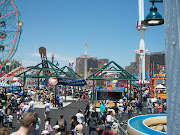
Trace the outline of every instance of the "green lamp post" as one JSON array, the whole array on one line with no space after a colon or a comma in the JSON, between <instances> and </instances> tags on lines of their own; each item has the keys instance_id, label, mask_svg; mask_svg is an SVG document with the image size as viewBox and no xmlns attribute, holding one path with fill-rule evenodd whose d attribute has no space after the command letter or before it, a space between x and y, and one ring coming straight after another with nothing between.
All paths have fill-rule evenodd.
<instances>
[{"instance_id":1,"label":"green lamp post","mask_svg":"<svg viewBox=\"0 0 180 135\"><path fill-rule=\"evenodd\" d=\"M154 26L164 24L164 20L161 15L156 11L158 10L157 7L153 4L156 2L163 2L161 1L156 1L155 0L151 1L152 3L152 7L150 8L150 12L147 16L145 20L143 22L144 25L149 26Z\"/></svg>"}]
</instances>

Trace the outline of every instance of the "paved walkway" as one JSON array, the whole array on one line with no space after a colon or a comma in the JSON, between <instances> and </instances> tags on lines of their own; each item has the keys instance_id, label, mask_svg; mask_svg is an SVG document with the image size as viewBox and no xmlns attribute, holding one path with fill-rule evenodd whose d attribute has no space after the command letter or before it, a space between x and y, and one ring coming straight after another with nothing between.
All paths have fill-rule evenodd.
<instances>
[{"instance_id":1,"label":"paved walkway","mask_svg":"<svg viewBox=\"0 0 180 135\"><path fill-rule=\"evenodd\" d=\"M83 114L84 113L85 107L85 102L83 101L79 103L76 103L76 101L69 97L67 97L67 103L71 103L66 106L65 106L63 110L55 109L51 109L50 114L51 119L52 117L51 122L52 123L50 123L52 127L56 124L56 122L59 118L59 114L62 113L64 114L65 120L66 120L68 125L68 129L70 129L70 125L69 124L71 120L71 117L77 113L79 109L82 109ZM42 129L43 131L45 127L45 123L43 109L41 108L35 108L35 110L38 114L42 122L41 126L40 127L40 132L42 132ZM21 124L18 124L16 120L16 116L14 113L14 120L13 124L15 124L12 126L16 127L11 131L13 132L19 129L20 125ZM89 132L89 128L84 125L83 124L84 128L84 134L86 135L90 134L87 132ZM122 132L121 135L124 135ZM94 134L97 135L97 133ZM65 102L64 104L66 104ZM53 135L53 133L51 134Z\"/></svg>"}]
</instances>

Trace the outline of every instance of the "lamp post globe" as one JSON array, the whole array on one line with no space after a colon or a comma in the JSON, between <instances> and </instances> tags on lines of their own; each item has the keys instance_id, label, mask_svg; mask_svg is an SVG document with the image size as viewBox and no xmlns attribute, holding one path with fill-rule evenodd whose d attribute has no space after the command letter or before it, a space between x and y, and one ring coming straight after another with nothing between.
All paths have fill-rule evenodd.
<instances>
[{"instance_id":1,"label":"lamp post globe","mask_svg":"<svg viewBox=\"0 0 180 135\"><path fill-rule=\"evenodd\" d=\"M154 4L154 2L151 8L150 7L150 12L147 16L145 20L143 22L144 25L149 26L154 26L164 24L164 20L161 15L157 12L158 9L157 8Z\"/></svg>"}]
</instances>

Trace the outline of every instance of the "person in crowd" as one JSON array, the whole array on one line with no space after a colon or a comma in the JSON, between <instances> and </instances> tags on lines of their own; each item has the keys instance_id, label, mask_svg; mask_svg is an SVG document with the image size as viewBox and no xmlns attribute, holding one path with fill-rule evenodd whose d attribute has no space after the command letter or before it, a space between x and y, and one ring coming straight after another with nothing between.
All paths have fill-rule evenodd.
<instances>
[{"instance_id":1,"label":"person in crowd","mask_svg":"<svg viewBox=\"0 0 180 135\"><path fill-rule=\"evenodd\" d=\"M96 112L96 107L93 107L93 111L95 115L95 116L99 122L99 116L97 110Z\"/></svg>"},{"instance_id":2,"label":"person in crowd","mask_svg":"<svg viewBox=\"0 0 180 135\"><path fill-rule=\"evenodd\" d=\"M45 105L44 112L45 112L45 116L49 116L50 112L50 104L48 99L47 102Z\"/></svg>"},{"instance_id":3,"label":"person in crowd","mask_svg":"<svg viewBox=\"0 0 180 135\"><path fill-rule=\"evenodd\" d=\"M59 107L62 111L63 107L63 99L62 94L60 94L59 101Z\"/></svg>"},{"instance_id":4,"label":"person in crowd","mask_svg":"<svg viewBox=\"0 0 180 135\"><path fill-rule=\"evenodd\" d=\"M60 129L61 133L65 133L67 130L67 123L65 119L64 118L64 114L60 114L60 119L56 122L57 123L55 124L60 126Z\"/></svg>"},{"instance_id":5,"label":"person in crowd","mask_svg":"<svg viewBox=\"0 0 180 135\"><path fill-rule=\"evenodd\" d=\"M23 116L23 110L25 103L26 102L21 102L20 105L20 120Z\"/></svg>"},{"instance_id":6,"label":"person in crowd","mask_svg":"<svg viewBox=\"0 0 180 135\"><path fill-rule=\"evenodd\" d=\"M0 122L2 125L3 127L4 125L4 119L5 113L3 109L3 107L4 106L0 105Z\"/></svg>"},{"instance_id":7,"label":"person in crowd","mask_svg":"<svg viewBox=\"0 0 180 135\"><path fill-rule=\"evenodd\" d=\"M129 103L127 107L128 113L128 119L130 119L132 115L133 109L132 105Z\"/></svg>"},{"instance_id":8,"label":"person in crowd","mask_svg":"<svg viewBox=\"0 0 180 135\"><path fill-rule=\"evenodd\" d=\"M105 129L104 125L104 121L102 120L101 119L98 126L97 124L96 130L98 133L98 135L102 135L102 134Z\"/></svg>"},{"instance_id":9,"label":"person in crowd","mask_svg":"<svg viewBox=\"0 0 180 135\"><path fill-rule=\"evenodd\" d=\"M35 112L34 114L36 118L37 117L38 120L37 121L35 128L31 134L32 135L39 135L40 134L40 130L41 120L38 116L39 115Z\"/></svg>"},{"instance_id":10,"label":"person in crowd","mask_svg":"<svg viewBox=\"0 0 180 135\"><path fill-rule=\"evenodd\" d=\"M29 101L30 111L32 113L34 113L34 100L33 102L32 98L28 99L31 101Z\"/></svg>"},{"instance_id":11,"label":"person in crowd","mask_svg":"<svg viewBox=\"0 0 180 135\"><path fill-rule=\"evenodd\" d=\"M16 116L17 114L17 123L20 123L20 109L17 109Z\"/></svg>"},{"instance_id":12,"label":"person in crowd","mask_svg":"<svg viewBox=\"0 0 180 135\"><path fill-rule=\"evenodd\" d=\"M92 132L92 135L94 135L94 131L96 130L97 121L98 122L96 117L95 116L95 112L92 112L91 116L90 114L89 117L88 122L89 120L88 124L89 122L89 135L91 135Z\"/></svg>"},{"instance_id":13,"label":"person in crowd","mask_svg":"<svg viewBox=\"0 0 180 135\"><path fill-rule=\"evenodd\" d=\"M122 106L124 103L123 99L120 99L119 102L119 106Z\"/></svg>"},{"instance_id":14,"label":"person in crowd","mask_svg":"<svg viewBox=\"0 0 180 135\"><path fill-rule=\"evenodd\" d=\"M12 101L8 98L6 102L6 113L8 116L11 112L12 107L11 102Z\"/></svg>"},{"instance_id":15,"label":"person in crowd","mask_svg":"<svg viewBox=\"0 0 180 135\"><path fill-rule=\"evenodd\" d=\"M111 130L114 134L115 135L120 135L120 131L118 127L118 124L114 122L112 126Z\"/></svg>"},{"instance_id":16,"label":"person in crowd","mask_svg":"<svg viewBox=\"0 0 180 135\"><path fill-rule=\"evenodd\" d=\"M103 101L100 106L100 116L102 116L105 110L105 104L104 106L105 102Z\"/></svg>"},{"instance_id":17,"label":"person in crowd","mask_svg":"<svg viewBox=\"0 0 180 135\"><path fill-rule=\"evenodd\" d=\"M123 115L124 109L124 105L123 104L119 105L119 109L118 107L119 110L119 114L121 118L123 116L121 115L125 116Z\"/></svg>"},{"instance_id":18,"label":"person in crowd","mask_svg":"<svg viewBox=\"0 0 180 135\"><path fill-rule=\"evenodd\" d=\"M164 101L162 105L163 105L163 112L166 112L166 101Z\"/></svg>"},{"instance_id":19,"label":"person in crowd","mask_svg":"<svg viewBox=\"0 0 180 135\"><path fill-rule=\"evenodd\" d=\"M53 128L54 130L54 134L57 135L62 135L60 131L60 126L59 125L55 125Z\"/></svg>"},{"instance_id":20,"label":"person in crowd","mask_svg":"<svg viewBox=\"0 0 180 135\"><path fill-rule=\"evenodd\" d=\"M71 125L71 133L69 134L74 135L74 131L77 121L77 117L76 116L72 116L71 120L72 121L68 124Z\"/></svg>"},{"instance_id":21,"label":"person in crowd","mask_svg":"<svg viewBox=\"0 0 180 135\"><path fill-rule=\"evenodd\" d=\"M81 103L82 94L83 96L83 91L81 90L80 89L79 94L80 97L79 98Z\"/></svg>"},{"instance_id":22,"label":"person in crowd","mask_svg":"<svg viewBox=\"0 0 180 135\"><path fill-rule=\"evenodd\" d=\"M11 99L12 110L13 114L15 112L17 107L17 103L15 98L14 95Z\"/></svg>"},{"instance_id":23,"label":"person in crowd","mask_svg":"<svg viewBox=\"0 0 180 135\"><path fill-rule=\"evenodd\" d=\"M35 127L37 122L37 118L33 113L29 113L25 115L24 116L21 121L21 125L18 131L12 133L11 135L27 135L31 134Z\"/></svg>"},{"instance_id":24,"label":"person in crowd","mask_svg":"<svg viewBox=\"0 0 180 135\"><path fill-rule=\"evenodd\" d=\"M51 132L53 132L53 130L50 124L50 120L52 119L47 116L45 116L45 122L46 120L45 125L45 131L49 132L48 133L48 135L50 135Z\"/></svg>"},{"instance_id":25,"label":"person in crowd","mask_svg":"<svg viewBox=\"0 0 180 135\"><path fill-rule=\"evenodd\" d=\"M75 134L78 135L83 135L83 125L78 121L77 121L74 131Z\"/></svg>"},{"instance_id":26,"label":"person in crowd","mask_svg":"<svg viewBox=\"0 0 180 135\"><path fill-rule=\"evenodd\" d=\"M158 103L158 108L157 109L159 114L162 113L162 107L163 109L162 103Z\"/></svg>"},{"instance_id":27,"label":"person in crowd","mask_svg":"<svg viewBox=\"0 0 180 135\"><path fill-rule=\"evenodd\" d=\"M1 127L0 130L0 135L10 135L10 130L9 129L5 127Z\"/></svg>"},{"instance_id":28,"label":"person in crowd","mask_svg":"<svg viewBox=\"0 0 180 135\"><path fill-rule=\"evenodd\" d=\"M115 103L115 106L111 108L115 111L116 115L116 117L119 111L119 108L117 106L117 100Z\"/></svg>"},{"instance_id":29,"label":"person in crowd","mask_svg":"<svg viewBox=\"0 0 180 135\"><path fill-rule=\"evenodd\" d=\"M152 103L150 98L149 102L147 102L148 109L148 113L153 113L154 111L153 112L154 108L153 101Z\"/></svg>"},{"instance_id":30,"label":"person in crowd","mask_svg":"<svg viewBox=\"0 0 180 135\"><path fill-rule=\"evenodd\" d=\"M140 101L140 92L137 92L136 96L138 101Z\"/></svg>"},{"instance_id":31,"label":"person in crowd","mask_svg":"<svg viewBox=\"0 0 180 135\"><path fill-rule=\"evenodd\" d=\"M79 109L77 115L76 113L77 121L81 124L82 124L82 120L84 117L83 113L82 115L82 111L83 110Z\"/></svg>"},{"instance_id":32,"label":"person in crowd","mask_svg":"<svg viewBox=\"0 0 180 135\"><path fill-rule=\"evenodd\" d=\"M110 124L107 124L104 131L103 131L102 135L113 135L115 134L111 131L111 127Z\"/></svg>"},{"instance_id":33,"label":"person in crowd","mask_svg":"<svg viewBox=\"0 0 180 135\"><path fill-rule=\"evenodd\" d=\"M117 121L118 123L118 121L114 116L115 114L111 111L109 111L109 113L106 118L107 123L111 123L113 121Z\"/></svg>"},{"instance_id":34,"label":"person in crowd","mask_svg":"<svg viewBox=\"0 0 180 135\"><path fill-rule=\"evenodd\" d=\"M162 100L160 96L159 97L157 100L158 105L160 103L161 105L162 101Z\"/></svg>"},{"instance_id":35,"label":"person in crowd","mask_svg":"<svg viewBox=\"0 0 180 135\"><path fill-rule=\"evenodd\" d=\"M99 121L103 120L105 123L107 115L107 111L104 111L103 115L100 117Z\"/></svg>"},{"instance_id":36,"label":"person in crowd","mask_svg":"<svg viewBox=\"0 0 180 135\"><path fill-rule=\"evenodd\" d=\"M142 110L143 106L141 102L139 100L136 104L136 105L138 109L139 115L142 115Z\"/></svg>"},{"instance_id":37,"label":"person in crowd","mask_svg":"<svg viewBox=\"0 0 180 135\"><path fill-rule=\"evenodd\" d=\"M83 99L85 99L85 92L83 92Z\"/></svg>"},{"instance_id":38,"label":"person in crowd","mask_svg":"<svg viewBox=\"0 0 180 135\"><path fill-rule=\"evenodd\" d=\"M30 112L30 107L26 101L25 104L23 107L22 111L22 115L24 115Z\"/></svg>"},{"instance_id":39,"label":"person in crowd","mask_svg":"<svg viewBox=\"0 0 180 135\"><path fill-rule=\"evenodd\" d=\"M108 109L109 107L109 99L107 99L105 103L105 108Z\"/></svg>"},{"instance_id":40,"label":"person in crowd","mask_svg":"<svg viewBox=\"0 0 180 135\"><path fill-rule=\"evenodd\" d=\"M89 116L90 111L89 110L89 104L90 103L86 102L85 115L85 123L87 127L87 120Z\"/></svg>"},{"instance_id":41,"label":"person in crowd","mask_svg":"<svg viewBox=\"0 0 180 135\"><path fill-rule=\"evenodd\" d=\"M12 112L7 116L9 117L7 117L10 129L14 128L13 127L12 124L13 126L13 119Z\"/></svg>"},{"instance_id":42,"label":"person in crowd","mask_svg":"<svg viewBox=\"0 0 180 135\"><path fill-rule=\"evenodd\" d=\"M92 94L91 90L88 91L89 101L91 100L91 94Z\"/></svg>"}]
</instances>

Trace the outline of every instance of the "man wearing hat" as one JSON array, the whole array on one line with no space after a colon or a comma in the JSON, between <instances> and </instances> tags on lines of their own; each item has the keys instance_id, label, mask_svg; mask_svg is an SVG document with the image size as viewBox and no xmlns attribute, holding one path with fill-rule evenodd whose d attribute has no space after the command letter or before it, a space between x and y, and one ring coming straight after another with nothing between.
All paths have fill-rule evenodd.
<instances>
[{"instance_id":1,"label":"man wearing hat","mask_svg":"<svg viewBox=\"0 0 180 135\"><path fill-rule=\"evenodd\" d=\"M120 135L120 132L118 128L118 124L114 122L112 126L111 130L114 134L115 135Z\"/></svg>"},{"instance_id":2,"label":"man wearing hat","mask_svg":"<svg viewBox=\"0 0 180 135\"><path fill-rule=\"evenodd\" d=\"M81 125L82 123L82 118L84 118L84 114L83 116L82 111L83 110L79 109L77 115L76 113L77 120Z\"/></svg>"},{"instance_id":3,"label":"man wearing hat","mask_svg":"<svg viewBox=\"0 0 180 135\"><path fill-rule=\"evenodd\" d=\"M53 127L55 135L61 135L60 128L60 126L58 125L56 125Z\"/></svg>"}]
</instances>

